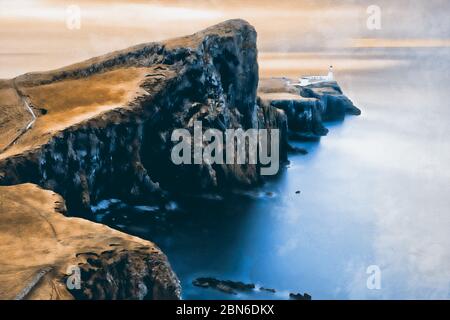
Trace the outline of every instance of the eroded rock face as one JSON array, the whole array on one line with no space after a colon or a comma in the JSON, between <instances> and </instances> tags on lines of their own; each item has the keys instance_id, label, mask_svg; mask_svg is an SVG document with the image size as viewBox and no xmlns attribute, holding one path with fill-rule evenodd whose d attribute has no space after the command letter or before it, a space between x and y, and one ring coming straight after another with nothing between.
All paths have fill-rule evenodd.
<instances>
[{"instance_id":1,"label":"eroded rock face","mask_svg":"<svg viewBox=\"0 0 450 320\"><path fill-rule=\"evenodd\" d=\"M323 104L324 108L322 115L323 121L336 121L343 120L346 115L360 115L361 111L355 106L349 98L344 95L338 84L335 81L315 84L300 88L300 96L311 98L316 98Z\"/></svg>"},{"instance_id":2,"label":"eroded rock face","mask_svg":"<svg viewBox=\"0 0 450 320\"><path fill-rule=\"evenodd\" d=\"M283 110L287 116L289 129L289 138L293 139L308 140L317 140L321 137L327 135L328 131L323 122L343 120L346 115L360 115L361 111L343 94L341 89L336 82L324 82L299 88L291 85L292 81L285 78L273 78L271 79L263 79L260 84L258 95L261 101L276 108Z\"/></svg>"},{"instance_id":3,"label":"eroded rock face","mask_svg":"<svg viewBox=\"0 0 450 320\"><path fill-rule=\"evenodd\" d=\"M79 78L86 82L86 93L89 88L89 80L99 74L137 68L146 72L140 81L133 98L118 107L83 118L78 122L40 134L37 130L52 119L52 109L43 117L37 119L36 125L6 154L0 155L0 184L4 185L31 182L61 194L66 200L70 210L74 212L89 211L90 205L104 198L116 197L127 200L163 201L161 197L162 190L198 190L240 185L248 186L261 182L257 165L224 165L174 166L170 160L170 151L174 143L170 140L173 129L186 128L193 131L193 122L201 119L204 129L256 128L260 126L286 129L282 114L275 112L265 114L274 118L266 118L256 105L256 91L258 83L258 73L256 35L255 29L243 20L231 20L190 36L159 43L144 44L90 60L52 72L28 74L15 78L18 88L35 104L43 104L43 92L56 83L69 87ZM33 105L34 108L46 109L46 105Z\"/></svg>"},{"instance_id":4,"label":"eroded rock face","mask_svg":"<svg viewBox=\"0 0 450 320\"><path fill-rule=\"evenodd\" d=\"M277 109L281 110L286 114L289 131L289 138L294 138L311 139L315 140L323 136L327 135L328 131L323 124L322 115L324 106L318 99L312 98L306 98L299 95L284 93L270 93L268 94L260 94L261 103L265 103Z\"/></svg>"},{"instance_id":5,"label":"eroded rock face","mask_svg":"<svg viewBox=\"0 0 450 320\"><path fill-rule=\"evenodd\" d=\"M153 243L116 231L103 225L76 218L68 218L61 214L65 212L64 200L58 195L31 184L24 184L14 186L0 187L1 198L0 207L0 277L0 299L169 299L179 299L181 292L179 281L171 269L166 257ZM70 276L75 274L74 268L79 268L81 277L80 288L67 286L67 281Z\"/></svg>"},{"instance_id":6,"label":"eroded rock face","mask_svg":"<svg viewBox=\"0 0 450 320\"><path fill-rule=\"evenodd\" d=\"M257 100L258 106L257 110L258 128L269 129L269 130L274 128L279 130L280 136L280 143L279 148L280 162L288 162L288 150L289 152L288 135L289 128L288 121L288 117L283 109L277 107L272 105L266 101L259 98Z\"/></svg>"}]
</instances>

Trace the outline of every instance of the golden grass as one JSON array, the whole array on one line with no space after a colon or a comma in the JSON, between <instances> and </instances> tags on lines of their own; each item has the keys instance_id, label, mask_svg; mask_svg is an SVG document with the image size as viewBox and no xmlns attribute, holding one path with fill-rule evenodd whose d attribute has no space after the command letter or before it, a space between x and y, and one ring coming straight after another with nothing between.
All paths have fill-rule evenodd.
<instances>
[{"instance_id":1,"label":"golden grass","mask_svg":"<svg viewBox=\"0 0 450 320\"><path fill-rule=\"evenodd\" d=\"M36 147L46 142L54 134L66 128L97 116L102 113L116 108L127 107L128 103L133 100L136 95L145 94L140 85L148 73L154 72L153 68L124 68L93 75L87 78L59 81L50 84L19 88L29 99L34 109L44 109L48 112L43 115L39 115L33 127L22 135L15 145L0 154L0 159L22 152L27 149ZM21 121L11 116L6 120L8 128L0 129L2 135L0 145L4 142L8 143L16 132L25 127L29 121ZM21 103L13 109L28 116L27 111ZM0 116L2 116L1 112L8 109L0 105ZM8 133L8 138L4 134Z\"/></svg>"},{"instance_id":2,"label":"golden grass","mask_svg":"<svg viewBox=\"0 0 450 320\"><path fill-rule=\"evenodd\" d=\"M31 118L27 111L24 109L19 97L13 87L11 81L0 81L0 150L2 150L18 135L20 131L27 123Z\"/></svg>"},{"instance_id":3,"label":"golden grass","mask_svg":"<svg viewBox=\"0 0 450 320\"><path fill-rule=\"evenodd\" d=\"M138 84L145 74L146 68L129 68L125 69L120 69L94 75L87 78L63 81L27 88L23 88L24 93L29 96L33 105L39 108L47 109L48 115L55 113L64 112L77 108L79 112L83 112L85 108L87 112L92 107L122 104L126 102L129 92L137 90Z\"/></svg>"}]
</instances>

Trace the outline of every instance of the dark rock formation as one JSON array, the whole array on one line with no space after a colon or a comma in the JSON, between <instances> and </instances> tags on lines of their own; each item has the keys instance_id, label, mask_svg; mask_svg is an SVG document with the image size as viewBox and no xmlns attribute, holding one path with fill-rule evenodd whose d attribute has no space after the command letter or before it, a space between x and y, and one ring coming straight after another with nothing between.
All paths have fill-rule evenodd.
<instances>
[{"instance_id":1,"label":"dark rock formation","mask_svg":"<svg viewBox=\"0 0 450 320\"><path fill-rule=\"evenodd\" d=\"M229 294L235 295L239 292L251 292L255 290L255 284L246 284L242 282L238 282L227 280L220 280L215 278L209 277L204 277L202 278L198 278L193 281L193 285L198 287L205 288L209 288L213 289ZM311 296L306 293L302 294L298 293L290 293L289 298L293 300L311 300ZM259 291L263 291L271 293L276 293L276 289L261 287L260 286Z\"/></svg>"},{"instance_id":2,"label":"dark rock formation","mask_svg":"<svg viewBox=\"0 0 450 320\"><path fill-rule=\"evenodd\" d=\"M291 151L291 147L288 142L288 118L285 112L281 109L277 108L262 100L258 97L257 102L258 103L257 110L258 128L269 129L275 128L280 130L280 148L279 153L281 162L285 162L288 161L288 152Z\"/></svg>"},{"instance_id":3,"label":"dark rock formation","mask_svg":"<svg viewBox=\"0 0 450 320\"><path fill-rule=\"evenodd\" d=\"M288 120L288 126L290 133L290 138L301 137L304 139L317 139L327 134L329 130L324 127L322 120L323 105L318 99L312 98L305 98L298 95L288 94L268 94L260 95L261 100L273 107L284 111Z\"/></svg>"},{"instance_id":4,"label":"dark rock formation","mask_svg":"<svg viewBox=\"0 0 450 320\"><path fill-rule=\"evenodd\" d=\"M247 292L251 291L255 289L255 284L246 284L242 282L236 282L228 280L220 280L213 278L207 277L209 278L198 278L193 281L193 285L198 287L215 289L225 293L232 294L237 294L236 291Z\"/></svg>"},{"instance_id":5,"label":"dark rock formation","mask_svg":"<svg viewBox=\"0 0 450 320\"><path fill-rule=\"evenodd\" d=\"M278 78L274 79L262 79L258 93L260 105L269 105L275 107L284 111L288 120L289 138L297 140L318 140L322 136L326 136L329 130L324 127L324 122L331 121L343 120L346 114L355 115L360 115L361 111L343 94L339 86L336 82L325 82L299 88L291 86L289 80L284 78Z\"/></svg>"},{"instance_id":6,"label":"dark rock formation","mask_svg":"<svg viewBox=\"0 0 450 320\"><path fill-rule=\"evenodd\" d=\"M74 289L70 291L76 299L89 300L122 300L126 299L147 300L169 300L180 299L181 288L164 255L158 255L148 246L144 245L133 250L125 250L115 247L97 254L91 253L82 253L77 256L82 257L86 260L78 264L81 271L81 290Z\"/></svg>"},{"instance_id":7,"label":"dark rock formation","mask_svg":"<svg viewBox=\"0 0 450 320\"><path fill-rule=\"evenodd\" d=\"M303 295L299 293L290 293L289 295L290 299L295 300L311 300L312 298L309 294L305 293Z\"/></svg>"},{"instance_id":8,"label":"dark rock formation","mask_svg":"<svg viewBox=\"0 0 450 320\"><path fill-rule=\"evenodd\" d=\"M361 111L343 94L341 89L335 81L328 82L310 85L301 88L300 93L303 97L318 99L324 106L322 116L323 121L334 121L343 120L347 114L350 115L360 115Z\"/></svg>"},{"instance_id":9,"label":"dark rock formation","mask_svg":"<svg viewBox=\"0 0 450 320\"><path fill-rule=\"evenodd\" d=\"M272 293L276 293L276 290L271 288L268 288L262 287L258 290L263 291L264 291Z\"/></svg>"}]
</instances>

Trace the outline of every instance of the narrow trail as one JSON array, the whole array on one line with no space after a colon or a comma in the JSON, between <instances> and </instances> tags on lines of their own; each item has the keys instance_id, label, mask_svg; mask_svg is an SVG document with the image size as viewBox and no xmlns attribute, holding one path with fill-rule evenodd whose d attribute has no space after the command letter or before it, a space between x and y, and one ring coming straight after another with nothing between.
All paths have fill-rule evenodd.
<instances>
[{"instance_id":1,"label":"narrow trail","mask_svg":"<svg viewBox=\"0 0 450 320\"><path fill-rule=\"evenodd\" d=\"M31 115L31 120L25 127L21 129L16 137L8 144L2 149L1 148L0 153L4 152L18 141L18 139L30 129L32 128L37 118L29 103L28 102L26 97L20 92L14 78L13 83L13 88L16 92L17 95L22 102L23 105Z\"/></svg>"},{"instance_id":2,"label":"narrow trail","mask_svg":"<svg viewBox=\"0 0 450 320\"><path fill-rule=\"evenodd\" d=\"M23 300L36 286L43 277L53 269L52 267L47 267L40 270L25 286L14 299L15 300Z\"/></svg>"}]
</instances>

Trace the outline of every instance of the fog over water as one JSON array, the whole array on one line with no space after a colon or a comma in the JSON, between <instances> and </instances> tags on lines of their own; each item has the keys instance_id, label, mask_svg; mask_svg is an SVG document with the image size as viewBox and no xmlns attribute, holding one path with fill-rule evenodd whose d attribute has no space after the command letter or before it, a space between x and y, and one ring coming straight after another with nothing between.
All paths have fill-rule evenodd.
<instances>
[{"instance_id":1,"label":"fog over water","mask_svg":"<svg viewBox=\"0 0 450 320\"><path fill-rule=\"evenodd\" d=\"M183 298L287 298L289 292L308 292L316 299L412 299L450 299L450 105L450 63L448 1L395 1L378 1L383 13L383 29L375 32L366 29L366 8L372 1L355 1L312 1L278 1L276 6L267 2L250 1L243 7L236 1L170 2L169 8L164 1L151 2L135 1L129 7L124 2L78 1L86 12L81 31L69 31L64 26L64 1L24 1L41 9L16 11L17 6L8 2L9 9L1 12L0 77L9 77L28 71L53 68L129 45L193 32L219 21L234 17L247 18L259 31L261 76L296 76L326 72L327 65L334 64L337 79L344 92L364 113L359 117L348 117L344 122L326 124L331 132L318 143L298 144L309 151L308 155L291 155L289 164L278 176L252 192L179 198L164 213L145 206L131 207L118 204L98 211L97 219L114 227L156 242L165 252L183 283ZM200 275L254 283L277 290L276 295L257 292L247 295L232 296L192 286L191 281ZM381 270L381 290L368 290L366 268L376 264ZM377 46L354 40L378 38Z\"/></svg>"},{"instance_id":2,"label":"fog over water","mask_svg":"<svg viewBox=\"0 0 450 320\"><path fill-rule=\"evenodd\" d=\"M120 0L0 0L0 78L12 77L26 72L51 69L140 43L155 41L188 34L222 21L235 18L247 19L258 30L258 46L261 52L302 52L307 51L334 52L338 49L372 45L381 46L389 44L420 47L425 45L450 46L450 21L448 17L450 3L445 0L414 1L404 0L395 1L343 0L248 0L244 1L230 0L171 0L167 1L137 0L126 1ZM367 29L367 8L375 3L381 9L381 30L371 30ZM77 5L81 11L81 29L69 29L66 21L72 21L67 11L69 5Z\"/></svg>"}]
</instances>

